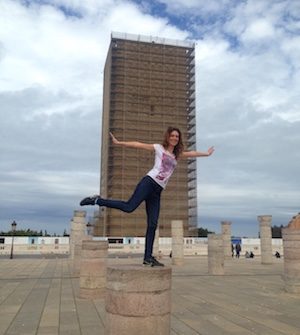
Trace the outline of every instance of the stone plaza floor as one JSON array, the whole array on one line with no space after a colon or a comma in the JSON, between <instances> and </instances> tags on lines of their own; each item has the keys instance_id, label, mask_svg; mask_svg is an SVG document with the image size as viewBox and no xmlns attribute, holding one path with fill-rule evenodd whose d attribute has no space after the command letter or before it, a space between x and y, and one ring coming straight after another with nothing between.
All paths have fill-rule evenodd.
<instances>
[{"instance_id":1,"label":"stone plaza floor","mask_svg":"<svg viewBox=\"0 0 300 335\"><path fill-rule=\"evenodd\" d=\"M248 259L243 258L230 260L225 263L225 275L221 276L208 275L206 257L188 257L183 266L173 266L172 289L172 301L171 334L194 335L198 334L207 335L300 335L300 296L289 294L284 291L284 283L282 278L283 268L283 259L274 259L274 263L270 265L261 265L260 258ZM79 286L79 278L72 276L70 262L67 258L38 259L16 258L12 260L0 258L0 334L15 335L37 334L41 335L70 334L99 335L104 334L105 308L103 299L87 300L78 298ZM142 261L138 258L109 258L109 264L135 264ZM172 261L168 258L164 258L165 265L170 265Z\"/></svg>"}]
</instances>

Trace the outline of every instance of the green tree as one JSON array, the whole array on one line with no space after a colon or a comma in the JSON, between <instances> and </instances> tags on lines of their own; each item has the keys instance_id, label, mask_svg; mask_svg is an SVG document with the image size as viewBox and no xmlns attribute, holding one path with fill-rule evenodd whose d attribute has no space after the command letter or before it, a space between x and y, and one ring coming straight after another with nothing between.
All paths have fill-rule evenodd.
<instances>
[{"instance_id":1,"label":"green tree","mask_svg":"<svg viewBox=\"0 0 300 335\"><path fill-rule=\"evenodd\" d=\"M274 225L274 226L271 227L272 237L273 238L282 238L282 228L284 227L283 225L279 226Z\"/></svg>"},{"instance_id":2,"label":"green tree","mask_svg":"<svg viewBox=\"0 0 300 335\"><path fill-rule=\"evenodd\" d=\"M46 237L50 237L52 235L48 234L47 230L44 231L44 236Z\"/></svg>"},{"instance_id":3,"label":"green tree","mask_svg":"<svg viewBox=\"0 0 300 335\"><path fill-rule=\"evenodd\" d=\"M198 237L207 237L208 234L213 233L215 232L212 232L205 228L199 227L198 230Z\"/></svg>"},{"instance_id":4,"label":"green tree","mask_svg":"<svg viewBox=\"0 0 300 335\"><path fill-rule=\"evenodd\" d=\"M40 236L40 233L36 231L30 230L32 229L28 229L26 230L17 230L13 232L13 231L4 232L2 231L1 230L0 235L5 236L36 236Z\"/></svg>"}]
</instances>

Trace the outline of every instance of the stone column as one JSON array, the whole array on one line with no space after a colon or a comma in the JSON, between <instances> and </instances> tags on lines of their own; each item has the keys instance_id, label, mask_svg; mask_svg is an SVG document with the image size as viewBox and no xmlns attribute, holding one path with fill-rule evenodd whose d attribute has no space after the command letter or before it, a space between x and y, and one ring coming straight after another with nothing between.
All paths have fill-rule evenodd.
<instances>
[{"instance_id":1,"label":"stone column","mask_svg":"<svg viewBox=\"0 0 300 335\"><path fill-rule=\"evenodd\" d=\"M69 244L69 259L71 259L71 261L74 257L74 250L73 239L74 241L73 234L73 217L70 221L70 227Z\"/></svg>"},{"instance_id":2,"label":"stone column","mask_svg":"<svg viewBox=\"0 0 300 335\"><path fill-rule=\"evenodd\" d=\"M300 213L292 219L287 228L282 229L283 246L284 260L284 274L283 276L285 284L285 290L290 293L300 294Z\"/></svg>"},{"instance_id":3,"label":"stone column","mask_svg":"<svg viewBox=\"0 0 300 335\"><path fill-rule=\"evenodd\" d=\"M85 239L92 239L92 237L86 235L86 220L85 222L86 215L86 211L79 211L75 210L74 212L74 216L72 222L72 232L71 251L72 267L73 267L72 271L74 276L79 276L80 274L80 267L82 248L82 241Z\"/></svg>"},{"instance_id":4,"label":"stone column","mask_svg":"<svg viewBox=\"0 0 300 335\"><path fill-rule=\"evenodd\" d=\"M105 303L106 313L106 335L155 335L159 334L164 335L170 334L171 293L171 282L172 270L168 267L142 267L138 265L116 265L107 267L107 286Z\"/></svg>"},{"instance_id":5,"label":"stone column","mask_svg":"<svg viewBox=\"0 0 300 335\"><path fill-rule=\"evenodd\" d=\"M172 264L175 265L182 265L183 263L184 256L183 241L183 221L179 220L173 220L172 222L171 220L172 238Z\"/></svg>"},{"instance_id":6,"label":"stone column","mask_svg":"<svg viewBox=\"0 0 300 335\"><path fill-rule=\"evenodd\" d=\"M224 260L225 256L224 254L223 239L223 235L221 234L208 234L208 270L209 274L216 275L223 275L224 273Z\"/></svg>"},{"instance_id":7,"label":"stone column","mask_svg":"<svg viewBox=\"0 0 300 335\"><path fill-rule=\"evenodd\" d=\"M96 236L105 236L104 233L103 228L103 221L104 219L102 215L101 214L101 209L100 207L96 209L95 209L92 221L93 227L93 235ZM102 209L104 209L103 206Z\"/></svg>"},{"instance_id":8,"label":"stone column","mask_svg":"<svg viewBox=\"0 0 300 335\"><path fill-rule=\"evenodd\" d=\"M159 258L160 258L159 247L159 228L158 226L155 233L155 237L153 247L153 253L154 257Z\"/></svg>"},{"instance_id":9,"label":"stone column","mask_svg":"<svg viewBox=\"0 0 300 335\"><path fill-rule=\"evenodd\" d=\"M108 241L101 241L83 240L82 245L82 254L80 268L80 292L79 294L80 298L86 298L90 299L103 298L105 294L106 284L107 253L108 253Z\"/></svg>"},{"instance_id":10,"label":"stone column","mask_svg":"<svg viewBox=\"0 0 300 335\"><path fill-rule=\"evenodd\" d=\"M272 239L271 226L272 216L270 215L261 215L263 216L258 216L258 220L260 224L260 235L261 255L261 263L264 264L272 264Z\"/></svg>"},{"instance_id":11,"label":"stone column","mask_svg":"<svg viewBox=\"0 0 300 335\"><path fill-rule=\"evenodd\" d=\"M81 243L82 240L85 235L86 225L85 219L86 217L86 211L82 211L76 210L75 209L73 218L71 220L70 242L70 258L74 260L75 248L75 244Z\"/></svg>"},{"instance_id":12,"label":"stone column","mask_svg":"<svg viewBox=\"0 0 300 335\"><path fill-rule=\"evenodd\" d=\"M225 260L228 259L232 259L231 239L231 222L229 221L221 221L221 226L223 241L223 247Z\"/></svg>"}]
</instances>

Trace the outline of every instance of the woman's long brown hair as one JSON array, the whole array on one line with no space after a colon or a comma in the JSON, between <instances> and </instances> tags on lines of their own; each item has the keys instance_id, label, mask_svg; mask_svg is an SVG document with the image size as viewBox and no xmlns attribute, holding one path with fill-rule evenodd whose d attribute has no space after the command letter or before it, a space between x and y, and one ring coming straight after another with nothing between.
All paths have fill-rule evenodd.
<instances>
[{"instance_id":1,"label":"woman's long brown hair","mask_svg":"<svg viewBox=\"0 0 300 335\"><path fill-rule=\"evenodd\" d=\"M178 160L179 156L180 156L184 149L184 146L182 140L182 136L181 132L178 128L174 127L168 127L168 128L165 133L163 142L162 144L165 149L167 149L169 145L169 138L172 132L174 131L178 132L179 136L179 140L177 145L174 148L173 153L175 156L176 160Z\"/></svg>"}]
</instances>

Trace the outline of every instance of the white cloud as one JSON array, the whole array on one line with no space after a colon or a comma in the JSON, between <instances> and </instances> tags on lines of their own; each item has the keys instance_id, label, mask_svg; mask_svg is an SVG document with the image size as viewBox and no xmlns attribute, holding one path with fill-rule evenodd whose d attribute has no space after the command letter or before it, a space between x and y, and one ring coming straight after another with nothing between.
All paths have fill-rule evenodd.
<instances>
[{"instance_id":1,"label":"white cloud","mask_svg":"<svg viewBox=\"0 0 300 335\"><path fill-rule=\"evenodd\" d=\"M4 90L25 88L34 85L41 85L53 90L67 89L74 91L83 90L82 82L86 82L89 92L99 92L100 75L95 76L96 72L100 74L99 61L105 57L105 53L97 39L97 31L96 26L91 26L79 20L69 20L59 11L49 6L36 9L29 8L25 9L18 5L17 10L13 8L7 8L6 21L1 34L1 39L5 47L5 56L1 64L2 79L0 83L0 88ZM20 19L13 24L11 20L15 15ZM9 25L9 33L4 29Z\"/></svg>"},{"instance_id":2,"label":"white cloud","mask_svg":"<svg viewBox=\"0 0 300 335\"><path fill-rule=\"evenodd\" d=\"M106 18L104 22L104 26L113 27L113 30L119 32L125 32L136 34L158 36L162 36L166 38L182 39L186 38L188 34L173 26L169 25L167 19L161 18L153 17L147 14L142 14L136 5L125 3L113 8L109 14Z\"/></svg>"},{"instance_id":3,"label":"white cloud","mask_svg":"<svg viewBox=\"0 0 300 335\"><path fill-rule=\"evenodd\" d=\"M275 31L272 24L268 21L264 19L260 19L253 21L246 29L242 36L242 39L247 40L267 39L276 37L275 36Z\"/></svg>"}]
</instances>

